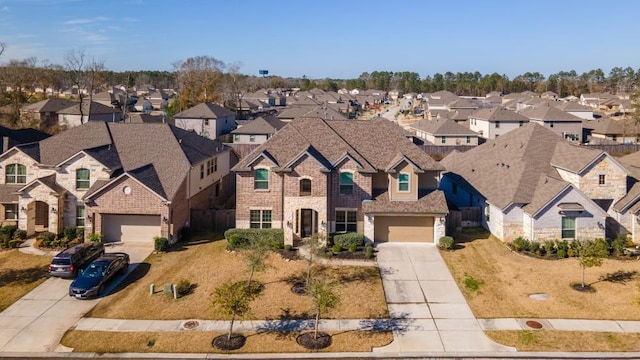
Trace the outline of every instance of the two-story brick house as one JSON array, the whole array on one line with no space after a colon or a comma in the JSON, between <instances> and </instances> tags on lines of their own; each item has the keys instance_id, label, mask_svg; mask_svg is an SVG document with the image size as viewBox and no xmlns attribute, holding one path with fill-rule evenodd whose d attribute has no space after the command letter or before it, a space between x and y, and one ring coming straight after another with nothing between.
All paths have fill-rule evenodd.
<instances>
[{"instance_id":1,"label":"two-story brick house","mask_svg":"<svg viewBox=\"0 0 640 360\"><path fill-rule=\"evenodd\" d=\"M197 208L205 209L226 199L225 182L230 166L230 149L217 142L167 124L135 124L90 122L38 142L16 146L0 155L0 216L3 224L13 224L31 234L42 231L60 232L64 227L83 226L87 237L90 233L102 233L107 241L150 241L154 235L175 239L180 229L190 222L190 209Z\"/></svg>"},{"instance_id":2,"label":"two-story brick house","mask_svg":"<svg viewBox=\"0 0 640 360\"><path fill-rule=\"evenodd\" d=\"M285 243L292 244L295 239L308 237L316 233L360 232L371 242L400 241L432 242L444 235L444 218L448 211L443 192L437 190L442 167L405 137L402 129L384 119L364 122L315 118L298 118L283 128L249 155L243 158L232 170L236 172L236 227L241 228L284 228Z\"/></svg>"},{"instance_id":3,"label":"two-story brick house","mask_svg":"<svg viewBox=\"0 0 640 360\"><path fill-rule=\"evenodd\" d=\"M483 210L482 225L503 241L510 241L520 236L533 240L602 238L614 236L620 230L615 221L616 210L611 206L627 195L627 170L615 159L605 152L574 145L566 141L551 130L536 123L530 123L464 153L452 153L440 162L447 170L442 179L441 184L449 202L457 207L479 207Z\"/></svg>"},{"instance_id":4,"label":"two-story brick house","mask_svg":"<svg viewBox=\"0 0 640 360\"><path fill-rule=\"evenodd\" d=\"M201 103L174 115L174 121L176 126L183 129L193 131L205 137L212 139L220 138L221 136L229 133L236 128L235 122L236 118L235 114L229 110L221 106L214 103Z\"/></svg>"}]
</instances>

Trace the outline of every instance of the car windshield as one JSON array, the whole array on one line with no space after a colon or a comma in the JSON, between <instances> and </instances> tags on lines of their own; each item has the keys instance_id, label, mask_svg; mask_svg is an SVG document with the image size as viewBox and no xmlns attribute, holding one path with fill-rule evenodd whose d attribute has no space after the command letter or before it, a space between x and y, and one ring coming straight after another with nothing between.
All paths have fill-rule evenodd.
<instances>
[{"instance_id":1,"label":"car windshield","mask_svg":"<svg viewBox=\"0 0 640 360\"><path fill-rule=\"evenodd\" d=\"M83 271L82 276L85 277L94 278L103 276L104 270L105 270L104 266L96 265L92 264Z\"/></svg>"}]
</instances>

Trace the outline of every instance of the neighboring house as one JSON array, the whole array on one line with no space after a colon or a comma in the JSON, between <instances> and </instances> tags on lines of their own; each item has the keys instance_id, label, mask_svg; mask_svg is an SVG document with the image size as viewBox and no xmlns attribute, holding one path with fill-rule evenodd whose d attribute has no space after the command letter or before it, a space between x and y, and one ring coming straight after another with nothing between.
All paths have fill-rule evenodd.
<instances>
[{"instance_id":1,"label":"neighboring house","mask_svg":"<svg viewBox=\"0 0 640 360\"><path fill-rule=\"evenodd\" d=\"M231 111L214 103L201 103L193 107L179 113L174 116L175 125L180 128L194 131L200 135L208 138L215 139L231 132L236 127L235 120L235 114Z\"/></svg>"},{"instance_id":2,"label":"neighboring house","mask_svg":"<svg viewBox=\"0 0 640 360\"><path fill-rule=\"evenodd\" d=\"M20 129L10 129L0 125L0 136L2 143L2 152L5 152L9 149L17 145L40 141L52 136L44 132L34 129L30 128Z\"/></svg>"},{"instance_id":3,"label":"neighboring house","mask_svg":"<svg viewBox=\"0 0 640 360\"><path fill-rule=\"evenodd\" d=\"M446 193L448 202L458 207L478 207L482 209L482 225L498 238L504 241L511 241L520 236L535 241L558 239L590 239L614 236L619 227L611 223L617 213L611 206L627 195L627 170L616 160L605 152L575 145L564 140L549 129L533 122L464 153L454 152L441 161L448 171L442 178L441 187Z\"/></svg>"},{"instance_id":4,"label":"neighboring house","mask_svg":"<svg viewBox=\"0 0 640 360\"><path fill-rule=\"evenodd\" d=\"M165 116L160 114L154 115L147 113L127 113L127 117L124 121L128 123L166 123Z\"/></svg>"},{"instance_id":5,"label":"neighboring house","mask_svg":"<svg viewBox=\"0 0 640 360\"><path fill-rule=\"evenodd\" d=\"M590 107L582 105L575 101L562 101L564 102L559 102L555 105L557 108L570 114L576 116L585 120L593 120L594 118L593 113L593 109Z\"/></svg>"},{"instance_id":6,"label":"neighboring house","mask_svg":"<svg viewBox=\"0 0 640 360\"><path fill-rule=\"evenodd\" d=\"M470 145L478 145L478 134L466 127L457 123L453 120L447 119L438 119L434 120L420 120L409 127L414 130L417 137L439 146Z\"/></svg>"},{"instance_id":7,"label":"neighboring house","mask_svg":"<svg viewBox=\"0 0 640 360\"><path fill-rule=\"evenodd\" d=\"M118 109L106 106L96 102L92 102L85 98L82 103L82 113L80 110L80 103L78 102L69 107L58 111L58 123L63 126L70 127L75 127L91 121L114 122L118 122L122 120L122 112Z\"/></svg>"},{"instance_id":8,"label":"neighboring house","mask_svg":"<svg viewBox=\"0 0 640 360\"><path fill-rule=\"evenodd\" d=\"M227 199L227 192L234 187L229 177L230 149L217 142L167 124L137 124L90 122L38 142L16 146L0 155L0 216L3 224L15 224L30 235L42 231L60 232L67 227L84 227L86 238L92 233L102 233L108 242L150 242L154 236L168 237L173 243L177 238L182 228L190 224L190 209L206 209Z\"/></svg>"},{"instance_id":9,"label":"neighboring house","mask_svg":"<svg viewBox=\"0 0 640 360\"><path fill-rule=\"evenodd\" d=\"M613 208L616 213L614 216L616 221L619 225L619 232L629 234L635 243L640 243L640 152L636 152L620 158L620 162L628 169L632 186L627 195L614 204Z\"/></svg>"},{"instance_id":10,"label":"neighboring house","mask_svg":"<svg viewBox=\"0 0 640 360\"><path fill-rule=\"evenodd\" d=\"M290 123L250 154L242 159L232 170L236 172L236 227L241 228L284 228L285 244L293 244L294 240L311 236L317 233L333 233L356 232L363 233L368 242L398 241L403 242L434 242L445 234L445 214L448 210L444 193L437 190L442 167L429 156L407 139L402 129L385 119L366 121L325 120L317 118L299 118Z\"/></svg>"},{"instance_id":11,"label":"neighboring house","mask_svg":"<svg viewBox=\"0 0 640 360\"><path fill-rule=\"evenodd\" d=\"M259 117L232 131L234 144L262 144L272 136L279 130L287 124L274 116L265 116L263 117Z\"/></svg>"},{"instance_id":12,"label":"neighboring house","mask_svg":"<svg viewBox=\"0 0 640 360\"><path fill-rule=\"evenodd\" d=\"M489 140L494 139L510 131L518 128L529 122L530 119L514 111L499 107L494 107L492 108L486 108L477 110L470 114L469 117L470 129L479 134L479 136Z\"/></svg>"},{"instance_id":13,"label":"neighboring house","mask_svg":"<svg viewBox=\"0 0 640 360\"><path fill-rule=\"evenodd\" d=\"M583 119L563 111L555 107L551 106L540 105L521 111L520 114L530 119L531 122L535 122L543 126L548 128L563 138L572 141L579 143L582 141L582 125Z\"/></svg>"},{"instance_id":14,"label":"neighboring house","mask_svg":"<svg viewBox=\"0 0 640 360\"><path fill-rule=\"evenodd\" d=\"M21 108L21 114L24 116L30 117L39 121L40 128L48 128L58 124L58 111L68 108L74 105L76 102L72 100L57 98L52 98L44 100L35 103L26 105Z\"/></svg>"}]
</instances>

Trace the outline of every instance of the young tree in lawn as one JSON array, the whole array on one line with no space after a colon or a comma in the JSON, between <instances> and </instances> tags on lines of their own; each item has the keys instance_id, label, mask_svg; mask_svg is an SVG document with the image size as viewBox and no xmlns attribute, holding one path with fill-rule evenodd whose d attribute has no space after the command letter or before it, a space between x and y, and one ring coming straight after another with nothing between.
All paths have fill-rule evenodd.
<instances>
[{"instance_id":1,"label":"young tree in lawn","mask_svg":"<svg viewBox=\"0 0 640 360\"><path fill-rule=\"evenodd\" d=\"M242 253L244 257L247 268L249 271L249 279L247 283L247 290L252 291L252 282L255 272L263 271L266 267L266 263L265 262L269 254L270 250L266 242L260 239L256 241L253 241L242 250Z\"/></svg>"},{"instance_id":2,"label":"young tree in lawn","mask_svg":"<svg viewBox=\"0 0 640 360\"><path fill-rule=\"evenodd\" d=\"M307 259L307 265L306 287L309 287L311 282L312 270L315 259L314 257L318 254L322 246L326 245L326 237L324 233L317 233L312 235L312 237L308 240L307 244L309 248L309 256Z\"/></svg>"},{"instance_id":3,"label":"young tree in lawn","mask_svg":"<svg viewBox=\"0 0 640 360\"><path fill-rule=\"evenodd\" d=\"M587 267L598 267L602 265L604 260L609 254L606 241L602 239L596 239L595 241L585 240L580 243L578 257L579 255L579 260L582 270L582 276L581 287L585 289L585 271Z\"/></svg>"},{"instance_id":4,"label":"young tree in lawn","mask_svg":"<svg viewBox=\"0 0 640 360\"><path fill-rule=\"evenodd\" d=\"M251 292L247 291L246 283L242 282L234 282L229 281L224 283L215 289L212 295L212 305L219 311L226 315L231 316L230 326L227 338L229 342L232 336L234 324L236 317L241 317L248 312L250 303L255 297Z\"/></svg>"},{"instance_id":5,"label":"young tree in lawn","mask_svg":"<svg viewBox=\"0 0 640 360\"><path fill-rule=\"evenodd\" d=\"M314 337L316 340L318 337L318 328L321 315L338 306L340 302L340 299L334 288L334 283L328 279L323 277L317 277L319 278L314 278L308 288L308 292L312 298L314 306L315 312Z\"/></svg>"}]
</instances>

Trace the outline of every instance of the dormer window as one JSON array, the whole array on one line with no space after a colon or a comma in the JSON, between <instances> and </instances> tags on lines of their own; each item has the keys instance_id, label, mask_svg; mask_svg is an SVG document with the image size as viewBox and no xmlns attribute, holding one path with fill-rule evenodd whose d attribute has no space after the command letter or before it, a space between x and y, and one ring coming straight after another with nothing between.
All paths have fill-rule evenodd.
<instances>
[{"instance_id":1,"label":"dormer window","mask_svg":"<svg viewBox=\"0 0 640 360\"><path fill-rule=\"evenodd\" d=\"M398 177L398 191L401 192L408 192L410 189L410 174L406 173L400 173Z\"/></svg>"},{"instance_id":2,"label":"dormer window","mask_svg":"<svg viewBox=\"0 0 640 360\"><path fill-rule=\"evenodd\" d=\"M76 189L88 189L90 186L90 171L91 170L82 168L76 170Z\"/></svg>"},{"instance_id":3,"label":"dormer window","mask_svg":"<svg viewBox=\"0 0 640 360\"><path fill-rule=\"evenodd\" d=\"M341 172L339 180L340 194L352 194L353 192L353 173L347 172Z\"/></svg>"},{"instance_id":4,"label":"dormer window","mask_svg":"<svg viewBox=\"0 0 640 360\"><path fill-rule=\"evenodd\" d=\"M6 184L26 184L26 166L19 164L11 164L6 167L6 175L5 180Z\"/></svg>"},{"instance_id":5,"label":"dormer window","mask_svg":"<svg viewBox=\"0 0 640 360\"><path fill-rule=\"evenodd\" d=\"M312 184L310 179L301 179L300 182L300 196L311 196Z\"/></svg>"},{"instance_id":6,"label":"dormer window","mask_svg":"<svg viewBox=\"0 0 640 360\"><path fill-rule=\"evenodd\" d=\"M257 190L268 190L269 186L269 170L267 169L256 169L255 171L254 182L254 189Z\"/></svg>"}]
</instances>

